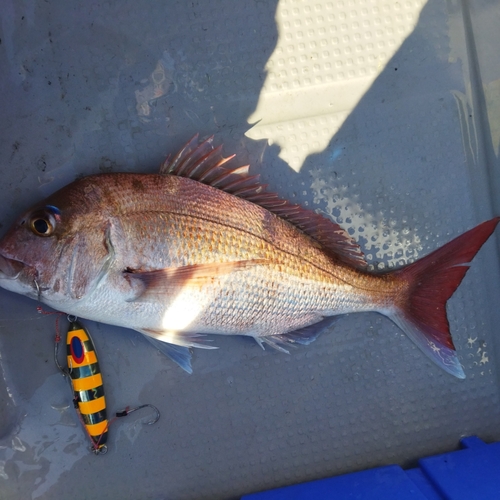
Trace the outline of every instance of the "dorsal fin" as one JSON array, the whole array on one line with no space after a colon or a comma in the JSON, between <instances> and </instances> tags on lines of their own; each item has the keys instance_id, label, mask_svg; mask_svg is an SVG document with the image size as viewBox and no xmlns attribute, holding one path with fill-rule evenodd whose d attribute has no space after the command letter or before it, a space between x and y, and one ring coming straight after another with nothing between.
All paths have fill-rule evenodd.
<instances>
[{"instance_id":1,"label":"dorsal fin","mask_svg":"<svg viewBox=\"0 0 500 500\"><path fill-rule=\"evenodd\" d=\"M235 157L235 154L225 159L222 155L222 146L213 147L213 135L199 144L197 133L185 145L171 160L168 156L160 168L160 173L185 177L198 181L229 193L256 204L291 223L322 245L324 249L334 257L359 268L367 266L365 258L358 244L346 231L337 224L314 212L280 198L276 193L266 191L267 186L259 182L259 175L249 176L249 165L231 169L223 165Z\"/></svg>"}]
</instances>

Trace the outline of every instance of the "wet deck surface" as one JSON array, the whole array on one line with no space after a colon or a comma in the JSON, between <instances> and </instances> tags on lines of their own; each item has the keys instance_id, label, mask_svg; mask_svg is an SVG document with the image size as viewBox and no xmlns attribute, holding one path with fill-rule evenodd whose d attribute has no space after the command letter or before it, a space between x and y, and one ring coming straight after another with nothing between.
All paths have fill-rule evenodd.
<instances>
[{"instance_id":1,"label":"wet deck surface","mask_svg":"<svg viewBox=\"0 0 500 500\"><path fill-rule=\"evenodd\" d=\"M235 153L282 196L322 212L343 225L359 240L372 266L382 269L402 264L429 252L499 211L500 75L498 2L476 1L465 12L458 1L371 1L157 2L16 2L8 0L0 13L1 168L3 179L1 224L3 232L20 212L77 177L91 173L123 171L152 172L196 132L225 144L225 154ZM111 424L107 456L94 457L73 408L70 389L53 362L54 317L37 314L36 302L0 289L0 488L3 500L64 498L135 499L191 499L236 498L246 493L391 463L413 465L418 457L456 449L461 436L475 434L487 442L500 439L498 309L498 251L493 237L477 256L468 275L448 305L451 330L467 379L458 381L435 366L389 321L372 313L344 317L310 346L296 349L288 356L271 350L263 351L250 339L213 338L219 351L195 351L191 377L155 350L136 332L86 321L98 351L110 412L147 402L158 406L162 419L153 426L141 425L151 415L138 412Z\"/></svg>"}]
</instances>

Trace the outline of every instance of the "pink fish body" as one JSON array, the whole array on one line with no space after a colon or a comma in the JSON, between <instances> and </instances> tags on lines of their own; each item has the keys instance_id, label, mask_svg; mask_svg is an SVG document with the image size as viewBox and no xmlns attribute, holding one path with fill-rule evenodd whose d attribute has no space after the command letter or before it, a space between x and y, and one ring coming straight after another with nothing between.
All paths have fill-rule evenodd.
<instances>
[{"instance_id":1,"label":"pink fish body","mask_svg":"<svg viewBox=\"0 0 500 500\"><path fill-rule=\"evenodd\" d=\"M248 335L282 350L294 343L308 344L339 314L376 310L394 321L434 362L458 378L464 378L449 331L445 305L465 275L468 264L494 230L500 218L487 221L420 260L398 270L384 273L369 273L358 245L337 225L316 214L284 201L247 175L247 166L231 170L223 166L226 161L212 145L212 138L199 144L195 136L172 160L164 163L159 174L106 174L90 176L73 182L22 215L0 242L0 287L35 298L68 314L138 330L187 370L191 372L188 347L212 348L200 338L200 334Z\"/></svg>"}]
</instances>

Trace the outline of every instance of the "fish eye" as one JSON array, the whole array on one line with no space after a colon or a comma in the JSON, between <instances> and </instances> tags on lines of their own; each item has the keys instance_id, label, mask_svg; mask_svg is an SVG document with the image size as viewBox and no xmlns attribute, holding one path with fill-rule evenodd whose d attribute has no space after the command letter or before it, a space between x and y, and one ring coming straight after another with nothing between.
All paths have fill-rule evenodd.
<instances>
[{"instance_id":1,"label":"fish eye","mask_svg":"<svg viewBox=\"0 0 500 500\"><path fill-rule=\"evenodd\" d=\"M41 218L32 221L32 228L34 232L40 235L46 235L50 233L52 228L51 227L49 221Z\"/></svg>"},{"instance_id":2,"label":"fish eye","mask_svg":"<svg viewBox=\"0 0 500 500\"><path fill-rule=\"evenodd\" d=\"M31 230L35 235L40 236L48 236L52 235L55 229L58 218L59 212L50 209L53 207L46 207L45 209L39 210L33 213L29 219L29 226Z\"/></svg>"}]
</instances>

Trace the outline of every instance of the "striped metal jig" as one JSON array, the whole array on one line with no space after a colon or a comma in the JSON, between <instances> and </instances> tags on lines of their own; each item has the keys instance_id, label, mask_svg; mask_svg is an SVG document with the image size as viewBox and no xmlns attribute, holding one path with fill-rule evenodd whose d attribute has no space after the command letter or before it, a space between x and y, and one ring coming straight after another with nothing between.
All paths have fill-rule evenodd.
<instances>
[{"instance_id":1,"label":"striped metal jig","mask_svg":"<svg viewBox=\"0 0 500 500\"><path fill-rule=\"evenodd\" d=\"M111 423L117 418L126 416L135 411L149 407L155 412L153 418L143 423L150 426L160 419L160 413L157 407L151 404L145 404L135 407L129 407L117 412L112 420L108 422L102 377L94 344L89 333L77 320L75 316L68 316L69 326L66 343L67 368L63 368L58 361L58 350L61 339L59 334L58 317L56 321L56 331L54 357L56 365L63 375L69 379L74 396L73 402L79 418L89 437L92 445L91 450L97 455L107 453L107 444L108 430ZM40 307L39 312L46 314L53 313L45 313Z\"/></svg>"},{"instance_id":2,"label":"striped metal jig","mask_svg":"<svg viewBox=\"0 0 500 500\"><path fill-rule=\"evenodd\" d=\"M88 434L92 443L92 451L96 454L106 453L107 449L106 445L109 423L107 418L106 405L102 377L94 344L87 330L74 318L70 318L70 323L67 338L67 359L68 369L67 374L70 378L74 394L73 403Z\"/></svg>"}]
</instances>

